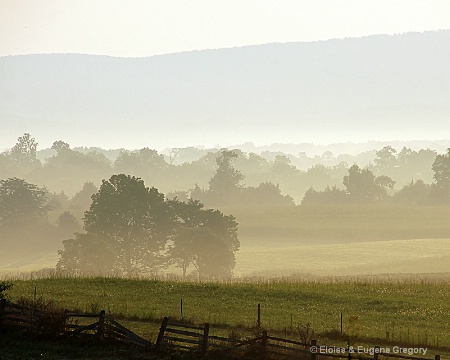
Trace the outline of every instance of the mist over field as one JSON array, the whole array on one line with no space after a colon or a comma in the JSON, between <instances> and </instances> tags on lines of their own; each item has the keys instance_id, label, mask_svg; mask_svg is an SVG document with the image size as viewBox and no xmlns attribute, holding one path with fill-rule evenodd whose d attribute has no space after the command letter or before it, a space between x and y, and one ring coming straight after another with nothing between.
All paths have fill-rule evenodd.
<instances>
[{"instance_id":1,"label":"mist over field","mask_svg":"<svg viewBox=\"0 0 450 360\"><path fill-rule=\"evenodd\" d=\"M1 233L0 274L51 268L70 273L120 274L125 276L175 273L183 278L296 275L346 275L392 273L450 273L450 150L450 70L450 30L431 32L384 35L306 43L286 43L189 52L143 58L121 58L76 54L49 54L0 57L0 223Z\"/></svg>"},{"instance_id":2,"label":"mist over field","mask_svg":"<svg viewBox=\"0 0 450 360\"><path fill-rule=\"evenodd\" d=\"M24 1L0 0L0 359L248 359L261 360L334 357L348 360L402 358L406 360L450 360L450 82L450 3L442 0L249 1L165 0Z\"/></svg>"}]
</instances>

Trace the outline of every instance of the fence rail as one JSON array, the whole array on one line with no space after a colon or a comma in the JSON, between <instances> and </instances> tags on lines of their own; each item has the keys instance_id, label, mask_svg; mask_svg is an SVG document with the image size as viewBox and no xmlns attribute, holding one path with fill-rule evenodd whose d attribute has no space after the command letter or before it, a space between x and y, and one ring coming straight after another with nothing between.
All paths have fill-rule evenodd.
<instances>
[{"instance_id":1,"label":"fence rail","mask_svg":"<svg viewBox=\"0 0 450 360\"><path fill-rule=\"evenodd\" d=\"M269 336L267 331L261 330L263 335L244 340L239 340L213 335L209 335L209 325L200 326L189 325L180 323L172 322L166 317L162 321L156 345L156 350L166 345L178 347L191 350L200 351L204 353L210 348L231 350L237 353L252 352L258 354L256 358L263 359L270 355L281 357L285 359L309 359L314 360L338 358L338 359L357 360L379 360L380 357L387 358L398 358L408 360L423 360L425 359L412 356L392 353L383 351L379 346L373 346L375 350L373 354L363 353L357 351L348 345L343 347L335 346L318 345L316 340L306 343L279 337ZM189 338L174 336L170 334L176 334L188 336ZM326 352L319 351L322 349L330 349L334 351ZM196 331L190 331L178 330L178 328L184 328ZM440 355L436 355L433 360L440 360ZM340 354L336 349L345 349Z\"/></svg>"},{"instance_id":2,"label":"fence rail","mask_svg":"<svg viewBox=\"0 0 450 360\"><path fill-rule=\"evenodd\" d=\"M89 314L70 312L66 310L60 314L63 326L59 328L57 336L67 337L88 334L100 339L107 338L113 339L144 348L159 351L168 346L190 351L194 351L204 355L209 351L220 350L228 352L230 358L242 357L257 359L268 359L272 354L275 358L292 359L305 359L316 360L337 358L351 360L375 360L391 358L410 360L425 360L423 358L383 351L384 349L376 346L373 354L360 353L356 351L352 353L349 344L343 347L318 345L316 340L306 343L284 338L269 335L266 330L260 330L260 335L243 340L210 334L210 327L207 322L201 326L171 321L166 316L162 321L157 340L154 344L138 335L115 320L111 315L107 315L103 309L97 314ZM12 328L32 332L42 328L46 323L41 321L56 314L46 313L32 306L25 306L9 303L2 299L0 303L0 328ZM83 319L83 322L94 321L91 323L79 324L77 319ZM433 360L440 360L440 355L436 355ZM322 352L322 347L331 351ZM344 349L340 352L335 350Z\"/></svg>"},{"instance_id":3,"label":"fence rail","mask_svg":"<svg viewBox=\"0 0 450 360\"><path fill-rule=\"evenodd\" d=\"M109 338L118 340L135 345L148 348L154 346L151 342L141 337L125 327L106 314L103 309L97 314L91 314L68 312L67 310L60 314L62 326L57 328L57 336L65 337L76 336L82 334L89 334L101 338ZM40 325L40 320L45 318L46 313L36 308L10 303L2 299L0 302L0 329L5 328L11 328L32 333L36 331L36 327ZM88 324L78 324L78 318L85 319L91 319L95 322Z\"/></svg>"}]
</instances>

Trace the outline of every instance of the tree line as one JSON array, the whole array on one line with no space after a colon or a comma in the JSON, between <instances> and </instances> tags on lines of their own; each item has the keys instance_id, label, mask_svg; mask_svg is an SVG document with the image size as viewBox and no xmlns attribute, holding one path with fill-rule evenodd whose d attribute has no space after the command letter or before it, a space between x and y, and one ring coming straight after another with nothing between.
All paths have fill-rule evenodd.
<instances>
[{"instance_id":1,"label":"tree line","mask_svg":"<svg viewBox=\"0 0 450 360\"><path fill-rule=\"evenodd\" d=\"M24 242L23 235L27 232L31 235L33 243L41 246L39 237L45 238L50 235L51 230L64 229L58 236L67 238L62 241L63 249L58 252L60 256L56 269L70 273L114 274L130 276L155 272L162 268L172 266L182 268L184 278L189 268L195 268L199 277L230 277L235 264L235 255L240 245L237 233L237 223L234 217L213 209L205 209L203 204L195 200L184 202L175 199L169 200L154 187L148 188L141 179L129 175L120 174L112 176L109 180L103 180L99 190L93 195L90 207L83 215L83 230L77 226L75 218L68 212L62 213L58 220L56 229L47 223L47 215L51 208L48 204L45 190L18 178L0 179L0 229L2 233L2 247L13 244L19 252L32 242ZM68 235L68 231L75 231Z\"/></svg>"},{"instance_id":2,"label":"tree line","mask_svg":"<svg viewBox=\"0 0 450 360\"><path fill-rule=\"evenodd\" d=\"M58 140L52 146L57 153L42 165L36 158L37 141L28 134L24 134L12 149L0 155L1 172L8 172L15 168L19 176L8 177L0 179L0 227L3 252L42 249L43 243L52 248L63 240L57 268L64 271L130 275L155 272L168 267L179 267L185 277L190 269L194 269L200 277L211 276L230 277L235 264L235 254L239 248L236 219L231 215L224 215L218 208L231 210L240 206L296 206L293 197L282 193L280 183L265 180L256 186L245 186L246 175L236 165L244 155L238 151L225 149L200 159L214 158L215 167L209 170L209 181L202 187L196 184L189 190L173 190L165 194L152 183L148 188L145 180L133 174L137 168L151 172L151 179L164 178L157 169L179 169L190 164L183 164L173 167L157 152L146 148L135 152L121 152L112 167L100 153L83 154L70 149L68 144ZM413 167L414 159L419 162L430 155L429 151L401 151L398 155L392 147L386 147L377 152L374 164L363 168L355 164L351 166L339 165L340 183L317 190L312 186L305 192L301 202L301 206L316 205L387 203L398 203L420 205L441 204L450 205L450 149L444 154L434 154L430 167L433 181L429 184L419 178L414 179L395 192L395 174L402 168ZM62 191L58 193L28 181L26 177L48 171L55 175L55 182L64 182L65 176L76 176L100 169L109 171L122 169L122 172L104 177L99 187L88 181L71 198ZM294 182L299 173L286 156L278 155L270 167L281 179L289 179ZM248 154L247 159L253 158L249 165L258 163L261 170L266 163L254 154Z\"/></svg>"},{"instance_id":3,"label":"tree line","mask_svg":"<svg viewBox=\"0 0 450 360\"><path fill-rule=\"evenodd\" d=\"M87 181L99 186L102 179L108 178L112 175L122 173L142 178L146 183L157 188L168 196L176 195L186 201L194 189L208 190L212 175L218 166L216 159L221 154L221 150L214 149L210 150L192 148L170 149L167 154L161 154L154 150L148 148L132 151L123 149L108 152L101 149L72 149L66 142L59 140L54 142L51 150L44 150L48 157L45 161L40 161L37 156L37 141L29 134L23 134L14 147L0 154L0 178L17 177L48 188L50 192L59 194L63 192L71 197L82 189ZM274 191L273 187L279 187L281 194L291 196L296 204L300 204L306 192L312 187L317 191L335 187L344 191L343 177L347 175L350 167L356 164L361 168L369 170L377 177L383 175L389 176L395 183L394 190L387 192L392 195L414 181L421 180L426 184L430 185L435 181L432 166L438 154L429 148L416 151L404 147L398 152L389 146L379 150L354 156L342 154L335 156L327 150L321 157L308 158L303 152L296 156L279 152L245 153L240 150L232 150L235 156L232 160L233 167L244 177L240 182L241 187L253 188L246 193L245 200L251 203L262 201L265 190ZM223 204L211 204L218 207Z\"/></svg>"}]
</instances>

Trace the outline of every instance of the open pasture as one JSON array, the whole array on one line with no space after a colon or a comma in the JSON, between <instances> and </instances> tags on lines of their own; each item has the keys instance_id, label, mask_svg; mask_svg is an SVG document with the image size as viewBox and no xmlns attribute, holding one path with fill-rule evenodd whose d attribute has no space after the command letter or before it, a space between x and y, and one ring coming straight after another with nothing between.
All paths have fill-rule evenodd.
<instances>
[{"instance_id":1,"label":"open pasture","mask_svg":"<svg viewBox=\"0 0 450 360\"><path fill-rule=\"evenodd\" d=\"M183 299L183 317L196 323L210 322L211 326L224 328L234 326L249 328L255 325L257 314L257 303L261 304L261 322L264 327L280 331L295 329L298 325L310 322L320 337L339 332L341 311L344 319L344 332L360 339L389 339L393 342L404 342L434 346L449 345L450 304L447 299L450 289L450 275L423 276L409 277L393 276L389 278L364 277L354 278L325 278L270 280L245 279L228 283L205 283L113 278L51 278L32 280L16 280L11 296L15 299L21 296L32 298L36 286L38 296L53 300L63 308L93 312L103 309L120 317L159 321L164 316L180 319L180 299Z\"/></svg>"},{"instance_id":2,"label":"open pasture","mask_svg":"<svg viewBox=\"0 0 450 360\"><path fill-rule=\"evenodd\" d=\"M314 244L299 242L298 244L277 242L275 238L273 244L257 245L255 241L249 242L250 246L243 242L240 250L236 255L236 265L234 273L239 276L312 275L358 275L396 273L437 273L450 272L450 239L420 239L377 241L360 243Z\"/></svg>"}]
</instances>

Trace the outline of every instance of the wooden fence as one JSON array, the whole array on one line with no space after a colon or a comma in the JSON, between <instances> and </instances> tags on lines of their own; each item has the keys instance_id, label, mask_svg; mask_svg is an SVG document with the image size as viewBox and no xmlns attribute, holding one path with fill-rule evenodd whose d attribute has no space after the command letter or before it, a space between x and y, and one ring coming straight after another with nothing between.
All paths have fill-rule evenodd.
<instances>
[{"instance_id":1,"label":"wooden fence","mask_svg":"<svg viewBox=\"0 0 450 360\"><path fill-rule=\"evenodd\" d=\"M112 339L142 347L149 350L160 351L173 347L183 350L197 352L202 356L214 351L218 351L227 354L227 358L268 359L298 359L317 360L333 358L352 360L380 360L379 357L387 358L389 357L408 360L425 360L422 358L389 352L379 347L375 347L372 354L356 351L348 345L343 347L319 345L315 339L308 343L304 343L294 340L270 336L266 330L260 330L258 335L244 340L236 338L211 335L209 324L205 324L201 326L170 321L167 317L163 319L155 345L141 337L116 321L102 309L99 314L72 313L67 311L46 313L33 306L23 306L6 302L3 298L0 302L0 330L6 328L12 328L32 333L45 334L47 330L53 335L61 337L70 337L82 334L100 339ZM440 360L440 355L436 355L433 360Z\"/></svg>"},{"instance_id":2,"label":"wooden fence","mask_svg":"<svg viewBox=\"0 0 450 360\"><path fill-rule=\"evenodd\" d=\"M68 337L82 334L87 335L94 336L100 339L106 338L118 340L131 344L147 348L153 347L152 343L141 337L114 320L112 316L106 314L102 309L99 314L72 313L67 311L50 313L42 311L32 306L24 306L7 302L3 299L0 303L0 329L5 328L11 328L33 334L42 335L48 335L62 337Z\"/></svg>"},{"instance_id":3,"label":"wooden fence","mask_svg":"<svg viewBox=\"0 0 450 360\"><path fill-rule=\"evenodd\" d=\"M207 323L202 326L189 325L170 321L166 316L162 322L156 344L157 350L164 346L175 347L187 350L199 352L204 355L209 351L216 349L229 352L230 358L241 356L251 359L305 359L316 360L333 358L366 360L378 360L382 357L410 360L423 360L425 358L393 353L379 346L372 347L370 353L367 346L362 350L347 345L343 347L335 346L319 345L316 340L306 343L278 337L269 336L267 330L260 330L262 335L242 340L210 335L210 329ZM440 360L440 355L436 355L433 360Z\"/></svg>"}]
</instances>

